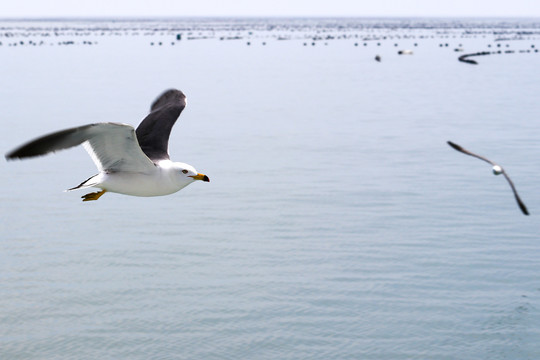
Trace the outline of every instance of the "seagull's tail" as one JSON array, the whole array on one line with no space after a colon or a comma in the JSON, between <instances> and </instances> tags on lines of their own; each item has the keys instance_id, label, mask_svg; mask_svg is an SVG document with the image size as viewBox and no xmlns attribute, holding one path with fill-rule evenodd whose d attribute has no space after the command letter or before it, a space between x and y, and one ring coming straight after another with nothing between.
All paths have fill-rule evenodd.
<instances>
[{"instance_id":1,"label":"seagull's tail","mask_svg":"<svg viewBox=\"0 0 540 360\"><path fill-rule=\"evenodd\" d=\"M99 174L91 177L81 183L75 187L67 189L67 190L64 191L71 191L79 189L83 189L85 188L92 187L98 184L97 178Z\"/></svg>"}]
</instances>

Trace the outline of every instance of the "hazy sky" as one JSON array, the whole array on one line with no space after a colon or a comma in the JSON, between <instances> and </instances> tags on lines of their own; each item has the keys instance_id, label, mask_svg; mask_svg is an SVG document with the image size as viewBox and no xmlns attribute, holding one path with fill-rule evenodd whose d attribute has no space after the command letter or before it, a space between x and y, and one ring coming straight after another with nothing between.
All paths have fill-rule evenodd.
<instances>
[{"instance_id":1,"label":"hazy sky","mask_svg":"<svg viewBox=\"0 0 540 360\"><path fill-rule=\"evenodd\" d=\"M0 18L13 17L90 17L109 16L118 17L193 16L450 16L479 16L483 17L512 16L540 17L540 0L344 0L83 0L0 0Z\"/></svg>"}]
</instances>

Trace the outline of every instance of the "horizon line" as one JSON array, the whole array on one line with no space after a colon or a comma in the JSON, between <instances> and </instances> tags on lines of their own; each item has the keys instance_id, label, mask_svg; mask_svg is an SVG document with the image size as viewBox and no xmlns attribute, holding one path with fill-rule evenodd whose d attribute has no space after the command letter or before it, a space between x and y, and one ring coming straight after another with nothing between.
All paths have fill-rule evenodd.
<instances>
[{"instance_id":1,"label":"horizon line","mask_svg":"<svg viewBox=\"0 0 540 360\"><path fill-rule=\"evenodd\" d=\"M450 19L454 20L459 19L519 19L540 20L540 16L520 15L503 16L499 15L176 15L172 16L168 15L107 15L85 16L73 15L51 16L0 16L0 21L29 21L27 20L40 21L71 20L166 20L189 19Z\"/></svg>"}]
</instances>

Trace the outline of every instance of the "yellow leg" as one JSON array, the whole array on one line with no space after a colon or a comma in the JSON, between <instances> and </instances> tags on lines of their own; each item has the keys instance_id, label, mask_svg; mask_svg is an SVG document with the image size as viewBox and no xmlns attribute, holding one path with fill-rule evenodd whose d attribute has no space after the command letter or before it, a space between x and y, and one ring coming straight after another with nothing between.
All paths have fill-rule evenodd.
<instances>
[{"instance_id":1,"label":"yellow leg","mask_svg":"<svg viewBox=\"0 0 540 360\"><path fill-rule=\"evenodd\" d=\"M103 190L98 192L89 193L81 197L84 199L82 200L83 202L87 201L98 200L106 191L107 190Z\"/></svg>"}]
</instances>

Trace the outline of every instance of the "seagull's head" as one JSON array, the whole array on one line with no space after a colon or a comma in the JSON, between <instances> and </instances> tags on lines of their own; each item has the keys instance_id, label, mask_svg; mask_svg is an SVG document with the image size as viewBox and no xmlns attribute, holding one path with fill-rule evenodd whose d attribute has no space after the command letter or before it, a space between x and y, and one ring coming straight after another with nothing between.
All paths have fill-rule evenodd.
<instances>
[{"instance_id":1,"label":"seagull's head","mask_svg":"<svg viewBox=\"0 0 540 360\"><path fill-rule=\"evenodd\" d=\"M198 172L193 166L183 163L175 162L173 166L175 171L176 175L181 183L190 183L196 180L200 180L206 182L210 182L208 176Z\"/></svg>"},{"instance_id":2,"label":"seagull's head","mask_svg":"<svg viewBox=\"0 0 540 360\"><path fill-rule=\"evenodd\" d=\"M492 170L495 175L499 175L503 173L503 172L502 168L498 165L494 165L492 169Z\"/></svg>"}]
</instances>

